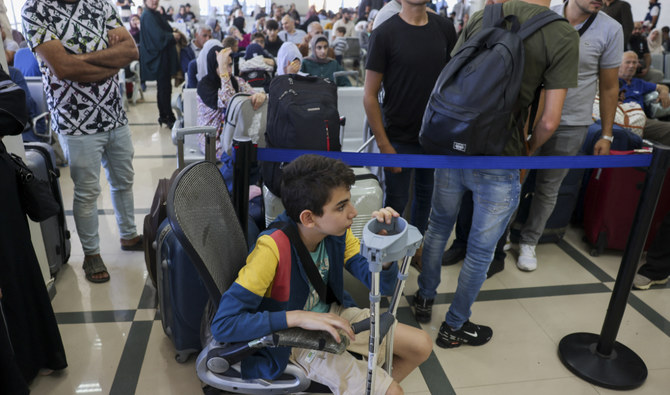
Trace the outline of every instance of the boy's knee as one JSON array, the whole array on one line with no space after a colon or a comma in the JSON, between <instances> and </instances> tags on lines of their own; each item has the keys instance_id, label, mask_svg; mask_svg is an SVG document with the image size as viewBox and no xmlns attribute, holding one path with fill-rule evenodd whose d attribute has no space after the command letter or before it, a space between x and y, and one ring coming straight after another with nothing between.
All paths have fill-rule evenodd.
<instances>
[{"instance_id":1,"label":"boy's knee","mask_svg":"<svg viewBox=\"0 0 670 395\"><path fill-rule=\"evenodd\" d=\"M386 392L386 395L403 395L404 391L400 385L395 381L393 381L389 387Z\"/></svg>"},{"instance_id":2,"label":"boy's knee","mask_svg":"<svg viewBox=\"0 0 670 395\"><path fill-rule=\"evenodd\" d=\"M419 358L421 363L428 359L432 352L433 344L433 340L427 332L422 330L421 332L421 336L417 336L416 340L417 344L417 355Z\"/></svg>"}]
</instances>

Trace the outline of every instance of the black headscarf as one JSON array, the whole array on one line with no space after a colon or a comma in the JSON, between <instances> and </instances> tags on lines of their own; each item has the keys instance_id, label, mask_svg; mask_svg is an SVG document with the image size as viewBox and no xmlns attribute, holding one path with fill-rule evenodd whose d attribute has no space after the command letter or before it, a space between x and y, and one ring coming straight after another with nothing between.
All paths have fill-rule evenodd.
<instances>
[{"instance_id":1,"label":"black headscarf","mask_svg":"<svg viewBox=\"0 0 670 395\"><path fill-rule=\"evenodd\" d=\"M233 25L237 27L237 28L243 36L244 35L246 34L244 30L245 22L245 21L244 17L235 17L233 21Z\"/></svg>"},{"instance_id":2,"label":"black headscarf","mask_svg":"<svg viewBox=\"0 0 670 395\"><path fill-rule=\"evenodd\" d=\"M223 47L219 46L212 47L207 55L207 74L197 83L197 93L205 105L216 110L218 109L218 92L221 87L221 78L218 73L218 69L217 52L223 50ZM236 78L232 75L230 75L230 80L235 91L238 92L239 88Z\"/></svg>"}]
</instances>

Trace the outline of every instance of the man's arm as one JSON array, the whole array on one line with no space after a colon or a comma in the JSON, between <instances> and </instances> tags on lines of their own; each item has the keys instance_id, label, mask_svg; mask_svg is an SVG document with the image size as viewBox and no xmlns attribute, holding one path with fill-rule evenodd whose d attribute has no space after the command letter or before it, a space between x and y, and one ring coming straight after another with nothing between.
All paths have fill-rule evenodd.
<instances>
[{"instance_id":1,"label":"man's arm","mask_svg":"<svg viewBox=\"0 0 670 395\"><path fill-rule=\"evenodd\" d=\"M535 128L532 133L529 143L531 155L551 137L560 123L562 109L567 92L567 89L549 89L545 91L545 104L540 119L537 123Z\"/></svg>"},{"instance_id":2,"label":"man's arm","mask_svg":"<svg viewBox=\"0 0 670 395\"><path fill-rule=\"evenodd\" d=\"M97 66L86 62L78 58L76 55L68 54L60 41L54 40L50 40L35 47L35 51L45 62L52 72L58 79L86 83L102 81L113 76L118 73L118 68L112 68Z\"/></svg>"},{"instance_id":3,"label":"man's arm","mask_svg":"<svg viewBox=\"0 0 670 395\"><path fill-rule=\"evenodd\" d=\"M599 74L600 104L600 108L602 131L602 136L612 136L612 130L614 118L618 101L619 84L618 83L618 68L611 68L607 69L600 69ZM594 155L608 155L610 150L611 143L607 140L603 139L599 139L594 146Z\"/></svg>"},{"instance_id":4,"label":"man's arm","mask_svg":"<svg viewBox=\"0 0 670 395\"><path fill-rule=\"evenodd\" d=\"M363 102L368 122L373 133L381 153L390 154L395 154L396 152L389 140L384 128L378 96L383 78L383 74L370 70L366 70L366 77L365 81ZM392 172L396 173L402 170L399 168L392 168Z\"/></svg>"},{"instance_id":5,"label":"man's arm","mask_svg":"<svg viewBox=\"0 0 670 395\"><path fill-rule=\"evenodd\" d=\"M139 54L134 40L124 26L108 31L109 46L105 49L89 53L74 55L88 63L97 66L120 69L135 60L139 59Z\"/></svg>"},{"instance_id":6,"label":"man's arm","mask_svg":"<svg viewBox=\"0 0 670 395\"><path fill-rule=\"evenodd\" d=\"M670 104L669 88L665 85L661 84L656 84L656 90L659 94L658 101L660 101L662 105L663 108L667 108Z\"/></svg>"}]
</instances>

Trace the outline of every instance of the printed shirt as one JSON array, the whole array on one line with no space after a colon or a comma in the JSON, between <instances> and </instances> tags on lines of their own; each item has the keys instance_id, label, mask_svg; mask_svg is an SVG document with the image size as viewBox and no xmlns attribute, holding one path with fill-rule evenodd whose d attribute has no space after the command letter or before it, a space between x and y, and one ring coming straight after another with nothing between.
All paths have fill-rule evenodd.
<instances>
[{"instance_id":1,"label":"printed shirt","mask_svg":"<svg viewBox=\"0 0 670 395\"><path fill-rule=\"evenodd\" d=\"M108 31L124 26L115 8L108 0L81 0L71 3L54 0L27 0L22 9L23 28L27 42L33 51L41 44L51 40L59 40L68 54L82 54L106 49L108 45ZM110 131L128 123L122 104L118 75L95 83L81 83L57 78L42 59L38 55L48 107L52 115L52 126L56 132L66 135L84 135Z\"/></svg>"},{"instance_id":2,"label":"printed shirt","mask_svg":"<svg viewBox=\"0 0 670 395\"><path fill-rule=\"evenodd\" d=\"M327 284L328 280L328 275L330 267L329 258L326 250L324 241L321 241L317 247L316 252L310 252L310 255L319 272L324 284ZM303 310L325 313L329 311L330 306L320 299L318 293L310 282L309 287L310 290L308 298Z\"/></svg>"}]
</instances>

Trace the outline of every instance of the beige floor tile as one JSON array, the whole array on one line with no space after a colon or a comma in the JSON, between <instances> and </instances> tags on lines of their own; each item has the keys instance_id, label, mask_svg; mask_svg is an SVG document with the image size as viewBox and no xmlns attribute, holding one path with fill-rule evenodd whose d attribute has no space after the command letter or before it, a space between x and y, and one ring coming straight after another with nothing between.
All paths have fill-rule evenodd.
<instances>
[{"instance_id":1,"label":"beige floor tile","mask_svg":"<svg viewBox=\"0 0 670 395\"><path fill-rule=\"evenodd\" d=\"M63 266L56 279L57 294L52 301L54 312L116 310L137 309L146 279L146 271L142 252L120 252L116 254L105 254L103 248L103 258L110 274L110 281L100 284L93 284L85 279L84 271L81 267L83 260L83 255L73 255L68 264Z\"/></svg>"},{"instance_id":2,"label":"beige floor tile","mask_svg":"<svg viewBox=\"0 0 670 395\"><path fill-rule=\"evenodd\" d=\"M633 291L633 293L667 320L670 320L670 303L667 302L670 300L670 288L653 288L644 291L638 290Z\"/></svg>"},{"instance_id":3,"label":"beige floor tile","mask_svg":"<svg viewBox=\"0 0 670 395\"><path fill-rule=\"evenodd\" d=\"M516 300L477 302L473 305L472 321L493 327L494 335L490 342L480 347L464 346L452 349L442 349L437 346L433 348L453 387L457 388L479 386L522 381L569 377L570 373L564 368L556 355L556 346L553 342ZM434 308L433 321L424 327L433 339L436 335L439 327L438 319L443 321L447 306L440 305Z\"/></svg>"},{"instance_id":4,"label":"beige floor tile","mask_svg":"<svg viewBox=\"0 0 670 395\"><path fill-rule=\"evenodd\" d=\"M600 255L596 257L590 255L591 245L583 240L584 232L583 228L575 227L570 227L566 233L565 240L567 241L581 252L585 256L594 263L601 269L614 279L617 275L618 270L620 266L622 257L622 251L612 250L606 250Z\"/></svg>"},{"instance_id":5,"label":"beige floor tile","mask_svg":"<svg viewBox=\"0 0 670 395\"><path fill-rule=\"evenodd\" d=\"M82 324L59 325L69 365L64 371L47 376L38 376L30 386L32 394L65 395L71 395L77 393L109 393L131 324L130 322L116 323Z\"/></svg>"},{"instance_id":6,"label":"beige floor tile","mask_svg":"<svg viewBox=\"0 0 670 395\"><path fill-rule=\"evenodd\" d=\"M651 369L644 384L638 388L630 391L625 391L626 394L637 395L659 395L668 393L670 388L670 369ZM611 395L620 394L623 392L595 386L595 388L600 395Z\"/></svg>"},{"instance_id":7,"label":"beige floor tile","mask_svg":"<svg viewBox=\"0 0 670 395\"><path fill-rule=\"evenodd\" d=\"M134 319L134 321L154 321L156 314L157 309L138 309L135 314Z\"/></svg>"},{"instance_id":8,"label":"beige floor tile","mask_svg":"<svg viewBox=\"0 0 670 395\"><path fill-rule=\"evenodd\" d=\"M498 384L494 385L460 388L455 388L457 395L535 395L539 394L546 395L594 395L598 394L593 386L577 378L565 378L561 379L537 380Z\"/></svg>"},{"instance_id":9,"label":"beige floor tile","mask_svg":"<svg viewBox=\"0 0 670 395\"><path fill-rule=\"evenodd\" d=\"M400 384L406 394L413 393L428 393L428 388L422 375L419 369L416 369L405 378Z\"/></svg>"},{"instance_id":10,"label":"beige floor tile","mask_svg":"<svg viewBox=\"0 0 670 395\"><path fill-rule=\"evenodd\" d=\"M155 321L149 340L136 391L137 394L196 394L201 393L201 387L195 371L195 356L191 357L186 363L182 364L175 361L175 349L169 338L165 335L159 321Z\"/></svg>"},{"instance_id":11,"label":"beige floor tile","mask_svg":"<svg viewBox=\"0 0 670 395\"><path fill-rule=\"evenodd\" d=\"M566 335L577 332L600 333L610 297L610 293L581 295L526 299L519 301L538 324L556 344ZM670 368L670 338L653 325L632 307L628 306L625 311L617 337L618 341L635 351L645 362L649 369L665 369Z\"/></svg>"}]
</instances>

